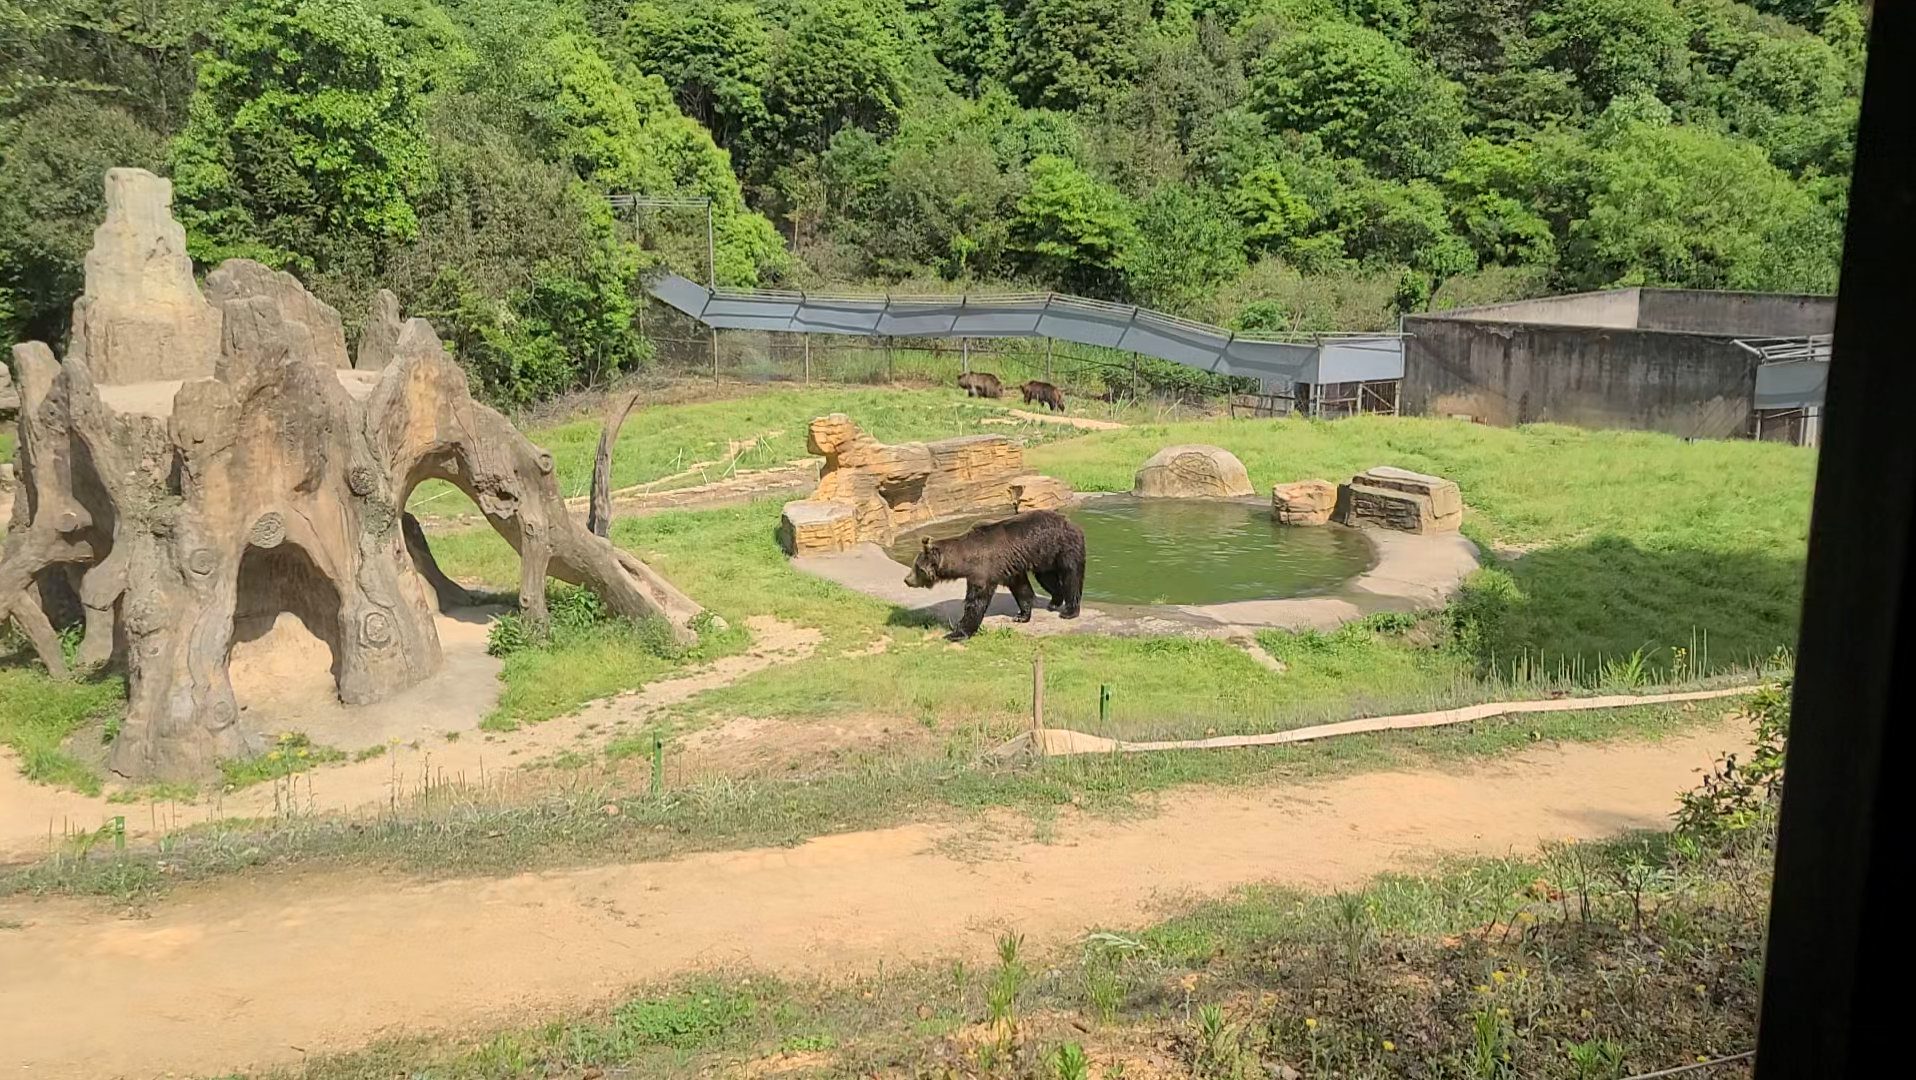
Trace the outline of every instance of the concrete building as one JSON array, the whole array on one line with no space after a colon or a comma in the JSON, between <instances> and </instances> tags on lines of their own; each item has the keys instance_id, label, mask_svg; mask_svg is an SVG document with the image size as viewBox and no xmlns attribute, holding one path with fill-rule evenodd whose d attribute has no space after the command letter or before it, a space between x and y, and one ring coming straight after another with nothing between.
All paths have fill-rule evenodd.
<instances>
[{"instance_id":1,"label":"concrete building","mask_svg":"<svg viewBox=\"0 0 1916 1080\"><path fill-rule=\"evenodd\" d=\"M1405 414L1459 417L1497 425L1553 422L1585 427L1655 430L1690 438L1750 437L1815 444L1835 309L1833 297L1630 288L1422 314L1404 319L1404 363L1399 410Z\"/></svg>"}]
</instances>

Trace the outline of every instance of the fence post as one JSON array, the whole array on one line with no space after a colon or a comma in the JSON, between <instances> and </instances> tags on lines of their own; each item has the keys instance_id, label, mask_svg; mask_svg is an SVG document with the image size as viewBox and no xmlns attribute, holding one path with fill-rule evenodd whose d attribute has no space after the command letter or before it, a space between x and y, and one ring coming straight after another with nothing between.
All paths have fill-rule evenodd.
<instances>
[{"instance_id":1,"label":"fence post","mask_svg":"<svg viewBox=\"0 0 1916 1080\"><path fill-rule=\"evenodd\" d=\"M719 373L719 357L720 353L719 336L719 329L714 325L711 329L711 351L712 373L715 387L719 385L720 378Z\"/></svg>"},{"instance_id":2,"label":"fence post","mask_svg":"<svg viewBox=\"0 0 1916 1080\"><path fill-rule=\"evenodd\" d=\"M970 374L969 355L970 357L970 347L969 338L961 338L961 374Z\"/></svg>"},{"instance_id":3,"label":"fence post","mask_svg":"<svg viewBox=\"0 0 1916 1080\"><path fill-rule=\"evenodd\" d=\"M1043 732L1044 728L1043 706L1044 688L1044 665L1042 649L1040 648L1034 653L1033 666L1033 693L1031 741L1034 752L1041 756L1045 753Z\"/></svg>"},{"instance_id":4,"label":"fence post","mask_svg":"<svg viewBox=\"0 0 1916 1080\"><path fill-rule=\"evenodd\" d=\"M1045 364L1045 377L1047 382L1053 382L1053 339L1046 337Z\"/></svg>"},{"instance_id":5,"label":"fence post","mask_svg":"<svg viewBox=\"0 0 1916 1080\"><path fill-rule=\"evenodd\" d=\"M895 386L895 339L887 335L886 355L887 363L887 386Z\"/></svg>"}]
</instances>

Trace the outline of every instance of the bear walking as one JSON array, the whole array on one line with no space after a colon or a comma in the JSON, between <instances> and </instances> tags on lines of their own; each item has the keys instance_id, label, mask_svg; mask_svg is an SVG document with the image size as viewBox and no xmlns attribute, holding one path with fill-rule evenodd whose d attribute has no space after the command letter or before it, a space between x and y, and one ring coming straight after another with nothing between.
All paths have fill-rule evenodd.
<instances>
[{"instance_id":1,"label":"bear walking","mask_svg":"<svg viewBox=\"0 0 1916 1080\"><path fill-rule=\"evenodd\" d=\"M904 584L913 588L929 588L941 581L964 579L968 583L961 622L947 640L962 641L977 632L998 586L1008 586L1018 606L1017 623L1030 621L1035 595L1030 579L1034 574L1051 599L1047 609L1058 611L1061 618L1071 619L1079 616L1086 559L1085 537L1081 529L1062 514L1038 509L995 522L976 525L961 537L935 542L926 540Z\"/></svg>"},{"instance_id":2,"label":"bear walking","mask_svg":"<svg viewBox=\"0 0 1916 1080\"><path fill-rule=\"evenodd\" d=\"M1037 402L1060 413L1065 412L1065 404L1061 389L1047 382L1033 380L1025 383L1020 387L1026 404Z\"/></svg>"},{"instance_id":3,"label":"bear walking","mask_svg":"<svg viewBox=\"0 0 1916 1080\"><path fill-rule=\"evenodd\" d=\"M957 382L959 388L965 390L968 397L978 397L996 399L1003 397L1003 384L997 375L989 373L977 372L959 375Z\"/></svg>"}]
</instances>

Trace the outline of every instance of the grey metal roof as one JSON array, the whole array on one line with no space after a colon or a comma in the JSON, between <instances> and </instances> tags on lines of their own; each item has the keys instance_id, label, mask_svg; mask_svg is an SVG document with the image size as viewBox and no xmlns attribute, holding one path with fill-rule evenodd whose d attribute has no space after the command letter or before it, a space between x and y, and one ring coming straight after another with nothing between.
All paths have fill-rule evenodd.
<instances>
[{"instance_id":1,"label":"grey metal roof","mask_svg":"<svg viewBox=\"0 0 1916 1080\"><path fill-rule=\"evenodd\" d=\"M841 296L765 290L712 289L670 273L648 286L652 296L707 326L720 329L894 337L1047 337L1083 345L1132 351L1220 375L1317 383L1398 379L1403 375L1402 337L1394 334L1320 335L1289 339L1249 336L1138 307L1055 293L933 296Z\"/></svg>"},{"instance_id":2,"label":"grey metal roof","mask_svg":"<svg viewBox=\"0 0 1916 1080\"><path fill-rule=\"evenodd\" d=\"M1833 340L1831 334L1791 338L1739 339L1736 343L1758 357L1753 407L1757 409L1791 409L1822 405L1827 385Z\"/></svg>"}]
</instances>

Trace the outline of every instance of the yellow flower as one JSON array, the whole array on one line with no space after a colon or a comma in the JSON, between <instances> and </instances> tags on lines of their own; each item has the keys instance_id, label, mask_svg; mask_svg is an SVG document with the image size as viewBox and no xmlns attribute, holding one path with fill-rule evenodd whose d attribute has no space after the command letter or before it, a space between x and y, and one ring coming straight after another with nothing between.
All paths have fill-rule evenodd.
<instances>
[{"instance_id":1,"label":"yellow flower","mask_svg":"<svg viewBox=\"0 0 1916 1080\"><path fill-rule=\"evenodd\" d=\"M1593 1019L1593 1013L1587 1009L1580 1010L1580 1019L1589 1020Z\"/></svg>"},{"instance_id":2,"label":"yellow flower","mask_svg":"<svg viewBox=\"0 0 1916 1080\"><path fill-rule=\"evenodd\" d=\"M1527 910L1519 913L1518 918L1520 922L1527 924L1535 922L1536 918L1534 914Z\"/></svg>"},{"instance_id":3,"label":"yellow flower","mask_svg":"<svg viewBox=\"0 0 1916 1080\"><path fill-rule=\"evenodd\" d=\"M282 757L282 753L276 750L268 753L268 759L274 761L280 760Z\"/></svg>"},{"instance_id":4,"label":"yellow flower","mask_svg":"<svg viewBox=\"0 0 1916 1080\"><path fill-rule=\"evenodd\" d=\"M1510 1016L1510 1011L1506 1008L1500 1008L1496 1010L1496 1014L1500 1017L1506 1018Z\"/></svg>"},{"instance_id":5,"label":"yellow flower","mask_svg":"<svg viewBox=\"0 0 1916 1080\"><path fill-rule=\"evenodd\" d=\"M1507 977L1506 973L1501 970L1495 970L1492 975L1493 982L1500 985L1506 981Z\"/></svg>"},{"instance_id":6,"label":"yellow flower","mask_svg":"<svg viewBox=\"0 0 1916 1080\"><path fill-rule=\"evenodd\" d=\"M1699 994L1703 994L1707 993L1707 987L1703 984L1697 984L1695 987L1695 991Z\"/></svg>"},{"instance_id":7,"label":"yellow flower","mask_svg":"<svg viewBox=\"0 0 1916 1080\"><path fill-rule=\"evenodd\" d=\"M1487 994L1491 992L1489 986L1481 984L1475 987L1475 988L1478 993Z\"/></svg>"},{"instance_id":8,"label":"yellow flower","mask_svg":"<svg viewBox=\"0 0 1916 1080\"><path fill-rule=\"evenodd\" d=\"M1396 1048L1394 1043L1387 1039L1382 1041L1382 1048L1387 1052L1394 1052Z\"/></svg>"},{"instance_id":9,"label":"yellow flower","mask_svg":"<svg viewBox=\"0 0 1916 1080\"><path fill-rule=\"evenodd\" d=\"M1314 1018L1306 1018L1305 1022L1308 1029L1314 1030L1318 1025L1318 1021Z\"/></svg>"}]
</instances>

